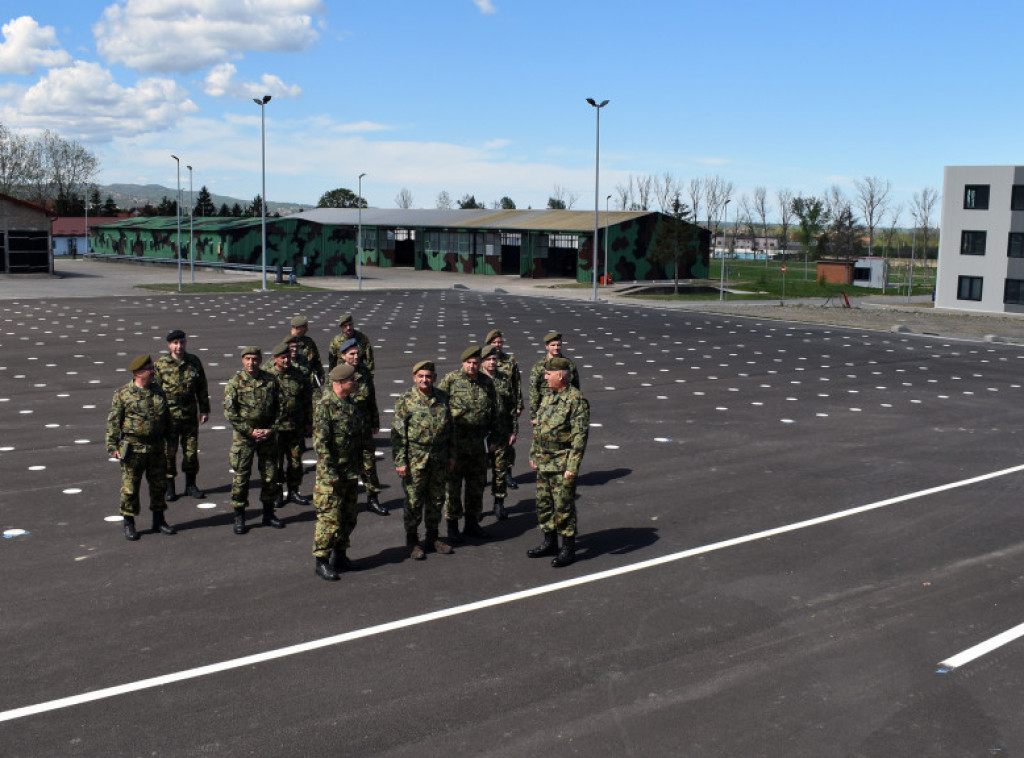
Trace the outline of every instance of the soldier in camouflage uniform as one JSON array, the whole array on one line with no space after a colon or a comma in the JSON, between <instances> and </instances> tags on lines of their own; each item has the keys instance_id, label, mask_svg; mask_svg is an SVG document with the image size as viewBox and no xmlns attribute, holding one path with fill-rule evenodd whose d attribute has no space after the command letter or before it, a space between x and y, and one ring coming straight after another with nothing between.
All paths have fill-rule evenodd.
<instances>
[{"instance_id":1,"label":"soldier in camouflage uniform","mask_svg":"<svg viewBox=\"0 0 1024 758\"><path fill-rule=\"evenodd\" d=\"M357 408L366 427L365 432L370 444L365 450L361 475L367 496L367 510L381 516L390 516L389 511L379 503L379 495L381 488L377 468L374 436L379 432L380 422L372 373L359 363L360 359L359 346L355 339L350 339L341 345L339 353L344 363L353 367L356 372L356 388L351 397Z\"/></svg>"},{"instance_id":2,"label":"soldier in camouflage uniform","mask_svg":"<svg viewBox=\"0 0 1024 758\"><path fill-rule=\"evenodd\" d=\"M356 566L348 559L346 552L350 544L350 536L356 525L358 478L368 440L365 433L366 426L351 396L356 390L355 368L343 362L331 370L328 377L330 384L318 401L314 412L313 429L314 446L318 457L314 501L317 519L313 551L316 574L327 581L339 580L339 570L355 570Z\"/></svg>"},{"instance_id":3,"label":"soldier in camouflage uniform","mask_svg":"<svg viewBox=\"0 0 1024 758\"><path fill-rule=\"evenodd\" d=\"M570 384L571 364L563 356L549 359L545 378L550 391L544 396L537 414L530 454L530 466L537 472L536 503L539 524L544 536L543 542L526 553L531 557L556 555L551 564L555 567L567 566L574 561L577 526L575 496L577 479L589 432L589 405L579 390ZM558 550L556 534L562 534L562 548Z\"/></svg>"},{"instance_id":4,"label":"soldier in camouflage uniform","mask_svg":"<svg viewBox=\"0 0 1024 758\"><path fill-rule=\"evenodd\" d=\"M493 382L480 373L480 347L470 347L461 354L462 368L447 374L438 386L448 397L454 426L455 440L454 448L455 468L449 480L445 508L448 539L455 542L461 541L458 520L465 515L464 533L484 540L490 536L479 525L488 464L487 453L494 452L497 433L498 404ZM463 506L463 484L465 488L465 506Z\"/></svg>"},{"instance_id":5,"label":"soldier in camouflage uniform","mask_svg":"<svg viewBox=\"0 0 1024 758\"><path fill-rule=\"evenodd\" d=\"M169 354L158 359L155 365L155 380L162 390L168 401L171 418L170 440L167 447L166 489L165 498L171 502L177 499L175 484L177 452L180 444L183 453L182 468L186 478L185 493L196 498L204 498L206 494L198 489L196 479L199 468L198 453L198 437L199 425L207 422L210 411L210 404L207 381L203 365L197 356L186 352L187 339L184 330L173 330L167 336Z\"/></svg>"},{"instance_id":6,"label":"soldier in camouflage uniform","mask_svg":"<svg viewBox=\"0 0 1024 758\"><path fill-rule=\"evenodd\" d=\"M246 533L245 510L248 504L249 482L253 461L257 457L261 481L262 525L280 529L286 526L274 515L274 504L278 494L277 434L282 406L280 386L271 375L260 369L261 350L257 347L245 347L242 352L243 369L230 378L225 389L224 402L225 416L234 429L229 461L234 473L232 485L231 503L234 510L234 533L240 535Z\"/></svg>"},{"instance_id":7,"label":"soldier in camouflage uniform","mask_svg":"<svg viewBox=\"0 0 1024 758\"><path fill-rule=\"evenodd\" d=\"M323 387L325 374L319 351L314 340L307 335L308 329L308 319L304 316L296 316L290 322L292 338L296 341L298 352L302 355L305 365L308 366L311 384L316 388Z\"/></svg>"},{"instance_id":8,"label":"soldier in camouflage uniform","mask_svg":"<svg viewBox=\"0 0 1024 758\"><path fill-rule=\"evenodd\" d=\"M514 446L518 433L518 419L513 391L513 382L510 376L498 369L498 355L494 345L489 345L482 350L481 372L489 377L494 384L498 403L498 415L497 432L493 440L496 450L488 456L491 472L491 493L494 499L494 514L498 520L505 520L508 516L504 503L507 492L508 473L511 467L509 461L514 455Z\"/></svg>"},{"instance_id":9,"label":"soldier in camouflage uniform","mask_svg":"<svg viewBox=\"0 0 1024 758\"><path fill-rule=\"evenodd\" d=\"M529 391L530 395L530 407L531 423L536 425L536 417L542 399L549 391L545 378L546 365L549 360L558 357L564 358L569 363L570 384L577 389L581 388L578 372L574 363L562 354L562 335L557 332L549 332L544 338L546 356L535 364L531 370Z\"/></svg>"},{"instance_id":10,"label":"soldier in camouflage uniform","mask_svg":"<svg viewBox=\"0 0 1024 758\"><path fill-rule=\"evenodd\" d=\"M518 418L522 413L524 406L522 393L521 374L517 361L513 355L504 351L504 339L501 330L493 329L486 335L485 344L494 347L497 355L497 369L509 377L511 395L514 400L514 413L518 427ZM511 472L516 460L516 450L513 444L507 447L507 466L505 470L505 484L508 489L517 489L518 485Z\"/></svg>"},{"instance_id":11,"label":"soldier in camouflage uniform","mask_svg":"<svg viewBox=\"0 0 1024 758\"><path fill-rule=\"evenodd\" d=\"M282 407L277 437L279 482L286 485L285 494L278 496L274 507L281 507L289 501L308 506L312 499L300 493L300 486L303 478L302 451L304 439L312 434L312 414L311 391L308 377L291 364L290 352L294 349L294 342L286 341L275 347L271 361L263 365L262 369L276 379L280 387Z\"/></svg>"},{"instance_id":12,"label":"soldier in camouflage uniform","mask_svg":"<svg viewBox=\"0 0 1024 758\"><path fill-rule=\"evenodd\" d=\"M341 362L340 350L341 346L351 339L355 339L359 347L359 364L365 367L372 375L375 369L373 348L368 337L360 331L354 328L353 317L351 313L346 313L341 318L338 325L342 332L332 339L329 348L329 368L333 368Z\"/></svg>"},{"instance_id":13,"label":"soldier in camouflage uniform","mask_svg":"<svg viewBox=\"0 0 1024 758\"><path fill-rule=\"evenodd\" d=\"M105 444L109 456L120 460L122 481L120 497L120 512L123 518L124 537L131 542L139 539L134 518L140 511L139 493L142 477L146 477L149 492L154 531L172 535L177 531L165 521L166 502L165 497L166 447L171 429L171 421L167 401L160 389L153 384L154 366L149 354L134 359L129 366L133 379L114 393L107 421Z\"/></svg>"},{"instance_id":14,"label":"soldier in camouflage uniform","mask_svg":"<svg viewBox=\"0 0 1024 758\"><path fill-rule=\"evenodd\" d=\"M413 366L413 386L396 401L391 438L392 455L397 474L402 481L405 494L404 523L410 557L416 560L425 559L425 552L453 553L453 549L439 538L438 529L442 514L448 476L454 471L455 461L452 455L452 442L453 427L447 395L435 387L436 376L434 362L422 361ZM426 525L426 538L423 547L418 541L418 527L421 521Z\"/></svg>"}]
</instances>

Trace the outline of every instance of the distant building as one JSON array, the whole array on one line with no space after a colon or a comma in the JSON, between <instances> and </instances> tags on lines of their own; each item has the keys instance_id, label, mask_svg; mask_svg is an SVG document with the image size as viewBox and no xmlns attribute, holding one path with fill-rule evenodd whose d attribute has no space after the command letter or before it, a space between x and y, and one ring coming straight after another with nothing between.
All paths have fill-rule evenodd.
<instances>
[{"instance_id":1,"label":"distant building","mask_svg":"<svg viewBox=\"0 0 1024 758\"><path fill-rule=\"evenodd\" d=\"M88 249L86 235L86 220L91 230L104 224L119 221L121 217L73 217L66 216L55 218L52 225L53 253L55 257L79 255L84 255Z\"/></svg>"},{"instance_id":2,"label":"distant building","mask_svg":"<svg viewBox=\"0 0 1024 758\"><path fill-rule=\"evenodd\" d=\"M51 236L51 222L54 215L42 207L10 196L0 194L0 274L53 273L53 262Z\"/></svg>"}]
</instances>

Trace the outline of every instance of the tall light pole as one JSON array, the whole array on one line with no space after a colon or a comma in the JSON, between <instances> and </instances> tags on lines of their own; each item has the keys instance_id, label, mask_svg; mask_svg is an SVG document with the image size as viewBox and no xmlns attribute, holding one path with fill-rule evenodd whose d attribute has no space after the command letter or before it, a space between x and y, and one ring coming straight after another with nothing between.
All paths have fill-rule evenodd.
<instances>
[{"instance_id":1,"label":"tall light pole","mask_svg":"<svg viewBox=\"0 0 1024 758\"><path fill-rule=\"evenodd\" d=\"M181 221L180 216L181 194L180 167L180 159L175 155L170 156L176 161L177 171L177 197L176 210L177 232L177 247L178 269L178 291L181 292L182 288L181 257Z\"/></svg>"},{"instance_id":2,"label":"tall light pole","mask_svg":"<svg viewBox=\"0 0 1024 758\"><path fill-rule=\"evenodd\" d=\"M266 207L267 203L266 192L265 147L265 105L272 99L272 95L266 95L262 98L254 98L254 102L261 107L261 164L262 184L261 207L261 237L262 259L262 290L267 290L266 249Z\"/></svg>"},{"instance_id":3,"label":"tall light pole","mask_svg":"<svg viewBox=\"0 0 1024 758\"><path fill-rule=\"evenodd\" d=\"M592 258L593 290L592 299L598 301L597 283L598 277L598 248L599 212L599 165L600 143L600 112L610 101L606 99L599 103L593 98L586 98L587 102L596 109L596 117L595 189L594 234L592 248Z\"/></svg>"},{"instance_id":4,"label":"tall light pole","mask_svg":"<svg viewBox=\"0 0 1024 758\"><path fill-rule=\"evenodd\" d=\"M194 285L194 240L193 227L194 211L193 188L193 167L188 164L189 176L190 204L189 209L190 220L189 225L190 259L190 280Z\"/></svg>"},{"instance_id":5,"label":"tall light pole","mask_svg":"<svg viewBox=\"0 0 1024 758\"><path fill-rule=\"evenodd\" d=\"M724 278L725 266L725 249L724 247L721 255L720 276L720 301L724 300L724 284L725 276ZM726 200L723 206L723 214L725 217L727 223L727 207L730 201L731 200Z\"/></svg>"},{"instance_id":6,"label":"tall light pole","mask_svg":"<svg viewBox=\"0 0 1024 758\"><path fill-rule=\"evenodd\" d=\"M607 195L606 198L605 231L604 248L604 278L603 280L606 287L609 284L608 277L608 251L609 225L609 206L611 195Z\"/></svg>"},{"instance_id":7,"label":"tall light pole","mask_svg":"<svg viewBox=\"0 0 1024 758\"><path fill-rule=\"evenodd\" d=\"M357 269L358 291L362 290L361 260L363 251L362 246L363 241L362 236L361 213L363 201L362 202L361 186L362 180L366 173L361 173L358 177L358 190L357 199L358 227L357 250Z\"/></svg>"},{"instance_id":8,"label":"tall light pole","mask_svg":"<svg viewBox=\"0 0 1024 758\"><path fill-rule=\"evenodd\" d=\"M85 230L86 240L85 257L89 257L89 230L88 221L89 209L88 186L87 182L84 186L84 191L86 196L84 205L85 219Z\"/></svg>"}]
</instances>

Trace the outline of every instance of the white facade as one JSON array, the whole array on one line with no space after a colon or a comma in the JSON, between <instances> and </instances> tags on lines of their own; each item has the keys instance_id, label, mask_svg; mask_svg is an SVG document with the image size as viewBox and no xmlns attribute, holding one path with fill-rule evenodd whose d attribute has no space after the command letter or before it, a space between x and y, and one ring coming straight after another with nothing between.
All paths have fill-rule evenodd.
<instances>
[{"instance_id":1,"label":"white facade","mask_svg":"<svg viewBox=\"0 0 1024 758\"><path fill-rule=\"evenodd\" d=\"M1004 313L1024 313L1024 166L945 167L935 304L937 308Z\"/></svg>"},{"instance_id":2,"label":"white facade","mask_svg":"<svg viewBox=\"0 0 1024 758\"><path fill-rule=\"evenodd\" d=\"M878 257L865 257L854 260L854 279L853 284L857 286L880 289L884 290L887 284L889 263L886 259Z\"/></svg>"}]
</instances>

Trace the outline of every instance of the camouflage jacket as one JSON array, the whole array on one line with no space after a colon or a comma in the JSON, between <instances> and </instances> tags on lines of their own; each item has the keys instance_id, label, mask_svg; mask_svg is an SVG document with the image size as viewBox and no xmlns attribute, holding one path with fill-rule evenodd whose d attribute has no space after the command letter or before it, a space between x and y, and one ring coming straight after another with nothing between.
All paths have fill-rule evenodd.
<instances>
[{"instance_id":1,"label":"camouflage jacket","mask_svg":"<svg viewBox=\"0 0 1024 758\"><path fill-rule=\"evenodd\" d=\"M180 362L168 354L161 357L155 362L155 381L162 390L167 400L172 418L176 420L190 420L196 418L198 409L199 413L208 415L211 411L206 375L200 359L194 355L187 353Z\"/></svg>"},{"instance_id":2,"label":"camouflage jacket","mask_svg":"<svg viewBox=\"0 0 1024 758\"><path fill-rule=\"evenodd\" d=\"M537 414L537 422L533 429L533 439L530 451L530 460L534 462L540 471L566 471L578 474L589 434L589 404L580 391L571 385L561 392L550 392L544 396Z\"/></svg>"},{"instance_id":3,"label":"camouflage jacket","mask_svg":"<svg viewBox=\"0 0 1024 758\"><path fill-rule=\"evenodd\" d=\"M341 360L340 349L343 344L350 339L355 339L358 345L359 359L359 365L366 367L372 375L374 371L374 358L373 349L369 339L366 335L358 330L353 330L352 337L347 337L341 332L332 339L329 348L329 370L334 368Z\"/></svg>"},{"instance_id":4,"label":"camouflage jacket","mask_svg":"<svg viewBox=\"0 0 1024 758\"><path fill-rule=\"evenodd\" d=\"M307 335L303 335L297 340L298 348L298 354L304 358L307 369L311 382L315 382L317 386L323 386L325 379L325 373L319 351L314 340Z\"/></svg>"},{"instance_id":5,"label":"camouflage jacket","mask_svg":"<svg viewBox=\"0 0 1024 758\"><path fill-rule=\"evenodd\" d=\"M545 372L547 356L532 367L530 378L530 413L531 419L535 419L543 397L550 393L545 380ZM570 365L570 385L579 390L580 384L578 372L574 362L566 358Z\"/></svg>"},{"instance_id":6,"label":"camouflage jacket","mask_svg":"<svg viewBox=\"0 0 1024 758\"><path fill-rule=\"evenodd\" d=\"M411 466L418 469L429 458L445 461L452 457L454 429L447 395L444 391L435 388L431 395L423 395L415 385L396 401L391 438L392 457L396 467Z\"/></svg>"},{"instance_id":7,"label":"camouflage jacket","mask_svg":"<svg viewBox=\"0 0 1024 758\"><path fill-rule=\"evenodd\" d=\"M148 388L141 388L130 382L114 392L110 412L108 416L105 442L108 455L117 451L122 440L128 440L142 453L148 446L155 445L163 446L168 441L171 430L168 404L163 392L153 384Z\"/></svg>"},{"instance_id":8,"label":"camouflage jacket","mask_svg":"<svg viewBox=\"0 0 1024 758\"><path fill-rule=\"evenodd\" d=\"M498 403L497 425L498 435L502 437L501 444L507 444L508 435L514 434L518 435L519 429L512 378L499 368L493 376L488 375L494 384Z\"/></svg>"},{"instance_id":9,"label":"camouflage jacket","mask_svg":"<svg viewBox=\"0 0 1024 758\"><path fill-rule=\"evenodd\" d=\"M321 483L329 485L337 481L357 479L362 467L363 453L371 443L365 425L356 406L350 398L340 399L331 389L324 391L317 402L313 417L313 441L318 460L316 476L318 487Z\"/></svg>"},{"instance_id":10,"label":"camouflage jacket","mask_svg":"<svg viewBox=\"0 0 1024 758\"><path fill-rule=\"evenodd\" d=\"M460 443L467 443L498 435L498 402L493 381L481 371L474 382L461 368L446 375L437 386L447 394L454 427Z\"/></svg>"},{"instance_id":11,"label":"camouflage jacket","mask_svg":"<svg viewBox=\"0 0 1024 758\"><path fill-rule=\"evenodd\" d=\"M371 372L360 363L356 368L356 387L350 397L357 407L364 422L369 430L379 429L380 425L379 411L377 406L373 376Z\"/></svg>"},{"instance_id":12,"label":"camouflage jacket","mask_svg":"<svg viewBox=\"0 0 1024 758\"><path fill-rule=\"evenodd\" d=\"M275 378L265 371L259 370L254 378L243 370L233 375L225 387L224 404L225 416L238 435L248 438L254 429L279 429L282 405L280 387Z\"/></svg>"},{"instance_id":13,"label":"camouflage jacket","mask_svg":"<svg viewBox=\"0 0 1024 758\"><path fill-rule=\"evenodd\" d=\"M498 362L497 366L498 370L508 375L511 387L511 394L515 401L515 405L512 410L518 418L524 409L522 394L521 377L521 373L516 360L514 356L503 352L498 354Z\"/></svg>"},{"instance_id":14,"label":"camouflage jacket","mask_svg":"<svg viewBox=\"0 0 1024 758\"><path fill-rule=\"evenodd\" d=\"M281 408L279 429L283 431L302 431L312 424L312 412L311 391L308 379L299 368L290 365L285 371L280 371L271 363L271 367L263 369L278 382L281 392Z\"/></svg>"}]
</instances>

